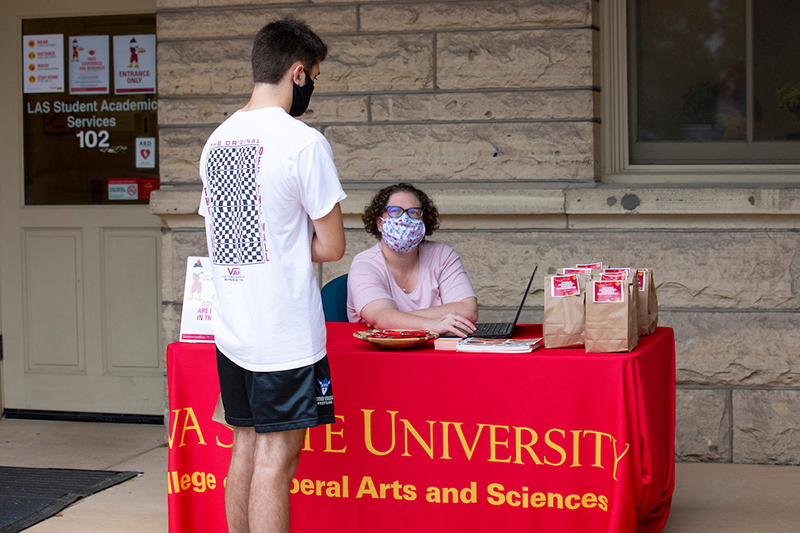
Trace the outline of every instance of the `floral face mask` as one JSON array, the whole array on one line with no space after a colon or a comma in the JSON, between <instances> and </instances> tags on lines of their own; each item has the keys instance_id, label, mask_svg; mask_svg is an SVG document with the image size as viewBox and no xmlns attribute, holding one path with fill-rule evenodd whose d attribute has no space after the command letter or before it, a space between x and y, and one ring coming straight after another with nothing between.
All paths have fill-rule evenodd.
<instances>
[{"instance_id":1,"label":"floral face mask","mask_svg":"<svg viewBox=\"0 0 800 533\"><path fill-rule=\"evenodd\" d=\"M407 253L413 251L423 239L425 235L425 225L423 221L410 218L407 213L403 213L403 215L395 218L389 217L383 220L382 226L383 232L383 239L392 251L399 253Z\"/></svg>"}]
</instances>

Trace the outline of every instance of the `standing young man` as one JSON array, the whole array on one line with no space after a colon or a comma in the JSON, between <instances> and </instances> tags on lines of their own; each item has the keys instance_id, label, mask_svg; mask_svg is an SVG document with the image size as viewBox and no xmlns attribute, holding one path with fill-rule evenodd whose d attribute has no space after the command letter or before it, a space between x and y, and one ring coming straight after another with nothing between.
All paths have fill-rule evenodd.
<instances>
[{"instance_id":1,"label":"standing young man","mask_svg":"<svg viewBox=\"0 0 800 533\"><path fill-rule=\"evenodd\" d=\"M205 217L207 240L216 294L213 323L220 385L227 423L234 427L233 449L224 495L229 532L289 532L289 489L298 464L306 428L335 422L330 374L326 354L326 333L320 295L312 262L338 261L345 252L345 239L339 202L345 198L332 158L331 147L320 133L294 118L306 110L320 63L327 54L327 46L306 24L293 19L281 19L262 28L255 37L252 58L255 85L249 103L224 122L209 138L201 156L200 173L204 186L199 213Z\"/></svg>"}]
</instances>

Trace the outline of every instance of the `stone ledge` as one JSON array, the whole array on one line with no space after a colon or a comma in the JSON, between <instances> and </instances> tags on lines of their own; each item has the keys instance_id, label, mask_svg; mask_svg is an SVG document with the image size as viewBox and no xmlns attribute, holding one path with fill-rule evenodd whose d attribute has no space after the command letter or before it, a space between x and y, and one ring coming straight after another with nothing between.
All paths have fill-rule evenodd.
<instances>
[{"instance_id":1,"label":"stone ledge","mask_svg":"<svg viewBox=\"0 0 800 533\"><path fill-rule=\"evenodd\" d=\"M557 187L497 184L486 183L484 188L425 188L426 192L432 195L441 214L508 215L696 215L800 215L800 188L667 188L589 187ZM149 212L156 215L196 214L199 201L200 183L188 187L172 188L168 186L152 193ZM368 189L360 183L357 189L345 188L349 197L343 204L343 214L358 215L380 185Z\"/></svg>"},{"instance_id":2,"label":"stone ledge","mask_svg":"<svg viewBox=\"0 0 800 533\"><path fill-rule=\"evenodd\" d=\"M441 215L458 215L466 213L477 215L522 215L563 214L563 193L556 189L492 190L434 189L422 187L435 203ZM363 190L347 191L348 197L342 204L343 214L360 215L378 189L377 187L373 190Z\"/></svg>"},{"instance_id":3,"label":"stone ledge","mask_svg":"<svg viewBox=\"0 0 800 533\"><path fill-rule=\"evenodd\" d=\"M744 215L757 214L800 214L800 188L755 188L721 187L698 188L677 186L673 187L623 187L606 185L594 188L566 189L565 194L566 210L567 214L583 215L588 214L646 214L650 215L663 214L740 214Z\"/></svg>"},{"instance_id":4,"label":"stone ledge","mask_svg":"<svg viewBox=\"0 0 800 533\"><path fill-rule=\"evenodd\" d=\"M179 188L165 187L152 192L149 205L151 214L162 216L189 215L197 213L202 189L199 184L195 187L183 187Z\"/></svg>"}]
</instances>

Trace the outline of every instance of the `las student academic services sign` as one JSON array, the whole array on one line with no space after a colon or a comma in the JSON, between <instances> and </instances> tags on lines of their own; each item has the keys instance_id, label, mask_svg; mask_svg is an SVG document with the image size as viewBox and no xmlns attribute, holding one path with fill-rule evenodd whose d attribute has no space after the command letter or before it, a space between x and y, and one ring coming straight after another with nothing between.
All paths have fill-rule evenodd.
<instances>
[{"instance_id":1,"label":"las student academic services sign","mask_svg":"<svg viewBox=\"0 0 800 533\"><path fill-rule=\"evenodd\" d=\"M583 349L538 350L530 354L459 354L422 348L403 351L383 351L351 337L358 324L328 324L328 353L332 371L331 393L336 407L337 423L308 431L299 469L291 485L293 532L318 531L322 521L326 530L338 533L371 532L559 532L612 532L659 531L667 519L674 481L674 344L671 330L661 328L630 354L585 354ZM171 533L225 531L223 494L232 437L231 429L211 421L218 394L213 345L172 344L168 356L170 407L168 485Z\"/></svg>"}]
</instances>

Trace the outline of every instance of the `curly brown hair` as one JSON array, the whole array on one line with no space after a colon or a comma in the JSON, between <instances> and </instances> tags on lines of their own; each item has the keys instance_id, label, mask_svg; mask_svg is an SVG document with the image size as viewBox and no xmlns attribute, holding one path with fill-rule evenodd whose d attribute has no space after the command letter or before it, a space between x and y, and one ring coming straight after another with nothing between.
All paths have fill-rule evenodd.
<instances>
[{"instance_id":1,"label":"curly brown hair","mask_svg":"<svg viewBox=\"0 0 800 533\"><path fill-rule=\"evenodd\" d=\"M422 220L425 225L425 235L430 237L440 224L440 216L438 210L432 200L422 191L410 184L406 183L400 183L383 188L377 192L365 210L362 216L362 220L365 226L365 231L378 239L382 237L377 224L376 219L381 217L386 209L389 198L396 192L405 192L410 193L416 196L424 210Z\"/></svg>"}]
</instances>

